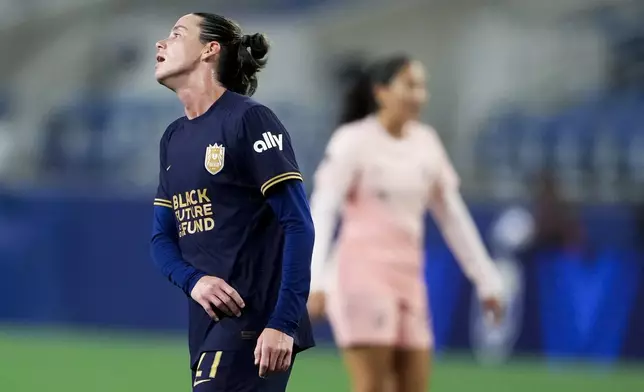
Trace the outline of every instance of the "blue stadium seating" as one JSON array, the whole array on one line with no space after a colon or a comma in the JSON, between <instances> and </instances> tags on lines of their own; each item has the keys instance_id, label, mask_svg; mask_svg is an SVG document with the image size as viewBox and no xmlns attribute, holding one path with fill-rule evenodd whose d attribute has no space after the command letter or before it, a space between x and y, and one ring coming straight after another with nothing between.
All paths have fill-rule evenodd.
<instances>
[{"instance_id":1,"label":"blue stadium seating","mask_svg":"<svg viewBox=\"0 0 644 392\"><path fill-rule=\"evenodd\" d=\"M615 183L633 183L644 180L644 155L640 153L644 147L644 93L637 91L621 91L608 94L598 94L589 97L579 103L544 117L525 113L519 109L514 109L491 119L479 134L476 148L479 165L493 178L506 178L510 172L514 177L525 178L545 169L555 170L565 186L573 187L577 184L593 182L597 191L610 192L615 190Z\"/></svg>"}]
</instances>

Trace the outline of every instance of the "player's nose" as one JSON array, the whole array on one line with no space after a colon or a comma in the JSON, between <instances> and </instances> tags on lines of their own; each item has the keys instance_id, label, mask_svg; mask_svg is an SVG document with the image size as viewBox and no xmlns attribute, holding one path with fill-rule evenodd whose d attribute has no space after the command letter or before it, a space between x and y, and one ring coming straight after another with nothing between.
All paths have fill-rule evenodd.
<instances>
[{"instance_id":1,"label":"player's nose","mask_svg":"<svg viewBox=\"0 0 644 392\"><path fill-rule=\"evenodd\" d=\"M155 47L157 50L164 49L166 45L165 44L165 38L164 40L160 40L156 42Z\"/></svg>"}]
</instances>

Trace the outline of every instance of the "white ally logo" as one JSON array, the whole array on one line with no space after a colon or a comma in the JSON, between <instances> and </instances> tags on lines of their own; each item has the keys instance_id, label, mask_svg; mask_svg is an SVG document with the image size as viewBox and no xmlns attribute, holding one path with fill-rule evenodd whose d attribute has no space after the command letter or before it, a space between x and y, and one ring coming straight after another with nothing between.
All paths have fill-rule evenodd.
<instances>
[{"instance_id":1,"label":"white ally logo","mask_svg":"<svg viewBox=\"0 0 644 392\"><path fill-rule=\"evenodd\" d=\"M254 150L258 153L260 153L269 149L276 147L282 152L283 144L282 134L274 135L270 132L265 132L262 134L263 140L257 140L253 145Z\"/></svg>"}]
</instances>

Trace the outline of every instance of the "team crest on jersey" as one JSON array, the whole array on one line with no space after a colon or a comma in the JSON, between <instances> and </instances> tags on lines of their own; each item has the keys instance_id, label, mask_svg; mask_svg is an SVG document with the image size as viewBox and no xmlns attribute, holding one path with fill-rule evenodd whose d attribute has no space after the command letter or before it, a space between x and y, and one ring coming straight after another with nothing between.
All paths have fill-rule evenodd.
<instances>
[{"instance_id":1,"label":"team crest on jersey","mask_svg":"<svg viewBox=\"0 0 644 392\"><path fill-rule=\"evenodd\" d=\"M214 145L210 145L206 148L205 161L205 167L208 172L213 175L217 174L223 169L224 165L225 147L221 145L215 143Z\"/></svg>"}]
</instances>

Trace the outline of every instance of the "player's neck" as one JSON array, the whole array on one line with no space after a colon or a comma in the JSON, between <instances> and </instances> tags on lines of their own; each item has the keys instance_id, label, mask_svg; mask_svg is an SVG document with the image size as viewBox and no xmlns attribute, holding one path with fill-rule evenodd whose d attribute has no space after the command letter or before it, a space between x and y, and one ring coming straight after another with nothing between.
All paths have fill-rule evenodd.
<instances>
[{"instance_id":1,"label":"player's neck","mask_svg":"<svg viewBox=\"0 0 644 392\"><path fill-rule=\"evenodd\" d=\"M195 83L187 83L185 87L180 88L176 90L176 94L183 105L185 113L188 119L193 119L202 115L225 93L226 89L211 77L207 77L200 80Z\"/></svg>"},{"instance_id":2,"label":"player's neck","mask_svg":"<svg viewBox=\"0 0 644 392\"><path fill-rule=\"evenodd\" d=\"M377 118L380 123L383 127L391 136L395 138L399 138L403 137L403 130L406 123L406 120L396 118L387 114L388 113L378 113Z\"/></svg>"}]
</instances>

